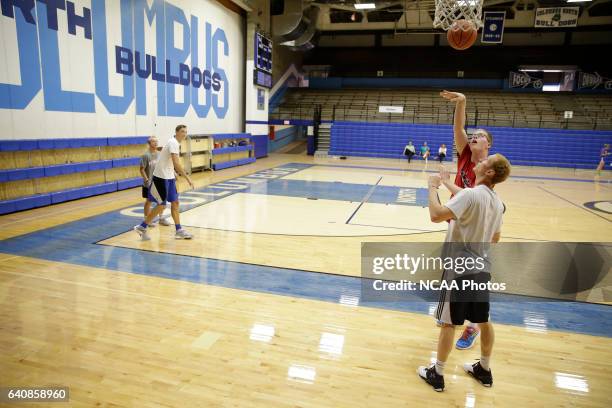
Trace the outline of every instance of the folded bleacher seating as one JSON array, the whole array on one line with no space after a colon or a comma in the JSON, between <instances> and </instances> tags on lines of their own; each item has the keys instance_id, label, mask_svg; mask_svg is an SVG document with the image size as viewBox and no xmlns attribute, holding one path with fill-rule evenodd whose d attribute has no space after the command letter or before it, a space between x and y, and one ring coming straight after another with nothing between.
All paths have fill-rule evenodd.
<instances>
[{"instance_id":1,"label":"folded bleacher seating","mask_svg":"<svg viewBox=\"0 0 612 408\"><path fill-rule=\"evenodd\" d=\"M612 144L612 131L575 130L495 127L486 127L492 132L494 141L491 153L502 152L514 165L522 165L571 168L580 169L595 169L599 161L600 150L604 144ZM335 122L331 129L331 141L329 154L334 155L391 158L403 158L403 150L408 141L412 139L417 151L425 140L430 147L432 157L436 156L438 147L444 142L450 150L453 145L453 131L451 125L437 125L353 122Z\"/></svg>"},{"instance_id":2,"label":"folded bleacher seating","mask_svg":"<svg viewBox=\"0 0 612 408\"><path fill-rule=\"evenodd\" d=\"M0 214L40 207L48 205L135 187L141 185L141 177L132 177L116 180L123 175L137 174L136 168L140 161L140 157L122 157L143 150L149 136L133 136L131 137L57 139L23 140L0 141L0 153L9 155L27 152L26 156L35 153L42 155L52 154L56 151L66 153L66 149L97 148L100 155L95 156L105 157L109 154L116 158L84 161L75 163L71 162L42 166L0 169L0 183L11 183L18 182L31 183L37 179L54 178L49 180L65 180L60 177L68 175L93 174L93 178L85 176L81 179L72 179L78 181L72 187L38 194L32 194L0 200ZM126 168L126 172L119 170L112 174L106 172L112 170ZM106 179L106 182L90 184L97 179ZM36 184L30 184L30 190L37 189ZM15 184L7 184L6 191L10 189ZM74 187L79 182L87 185Z\"/></svg>"}]
</instances>

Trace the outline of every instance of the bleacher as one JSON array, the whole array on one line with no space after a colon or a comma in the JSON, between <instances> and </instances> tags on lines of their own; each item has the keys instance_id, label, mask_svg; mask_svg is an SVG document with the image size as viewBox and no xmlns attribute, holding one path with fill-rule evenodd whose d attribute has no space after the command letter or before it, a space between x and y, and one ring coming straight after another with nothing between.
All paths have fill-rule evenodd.
<instances>
[{"instance_id":1,"label":"bleacher","mask_svg":"<svg viewBox=\"0 0 612 408\"><path fill-rule=\"evenodd\" d=\"M600 152L604 144L612 144L612 131L567 130L491 127L487 128L494 136L494 143L490 153L502 153L515 165L558 167L581 169L595 169L600 161Z\"/></svg>"},{"instance_id":2,"label":"bleacher","mask_svg":"<svg viewBox=\"0 0 612 408\"><path fill-rule=\"evenodd\" d=\"M334 120L434 124L452 124L454 106L439 96L439 90L431 89L358 89L322 90L303 88L295 88L287 91L281 104L271 111L271 119L312 119L315 105L321 105L321 120ZM568 129L601 130L612 129L612 97L605 95L573 95L571 109L575 114L569 121L564 118L565 109L560 109L556 99L567 97L550 93L527 93L486 90L464 90L468 97L467 113L469 125L476 123L480 126L497 126ZM390 114L377 112L380 105L385 106L404 106L404 114Z\"/></svg>"},{"instance_id":3,"label":"bleacher","mask_svg":"<svg viewBox=\"0 0 612 408\"><path fill-rule=\"evenodd\" d=\"M487 127L493 135L494 141L491 153L502 153L515 165L522 165L587 169L595 169L599 161L599 153L604 144L612 144L612 131L598 131L493 127ZM412 139L417 151L425 140L428 144L434 158L441 143L446 143L449 153L453 149L453 131L451 125L429 125L340 121L332 124L331 131L331 141L329 154L340 156L353 156L387 158L403 158L403 150L408 141Z\"/></svg>"},{"instance_id":4,"label":"bleacher","mask_svg":"<svg viewBox=\"0 0 612 408\"><path fill-rule=\"evenodd\" d=\"M612 97L601 95L574 95L572 99L577 106L582 110L581 114L592 121L596 121L599 125L599 129L612 129Z\"/></svg>"},{"instance_id":5,"label":"bleacher","mask_svg":"<svg viewBox=\"0 0 612 408\"><path fill-rule=\"evenodd\" d=\"M446 125L391 124L359 122L346 122L340 121L333 124L331 128L331 141L329 155L392 158L402 158L405 146L411 139L417 152L414 158L418 158L418 152L423 142L427 142L431 152L431 158L435 157L441 144L446 144L449 157L453 144L452 126Z\"/></svg>"},{"instance_id":6,"label":"bleacher","mask_svg":"<svg viewBox=\"0 0 612 408\"><path fill-rule=\"evenodd\" d=\"M66 139L17 140L0 141L0 214L23 210L135 187L142 183L139 172L139 157L144 152L147 136L138 137L90 138Z\"/></svg>"}]
</instances>

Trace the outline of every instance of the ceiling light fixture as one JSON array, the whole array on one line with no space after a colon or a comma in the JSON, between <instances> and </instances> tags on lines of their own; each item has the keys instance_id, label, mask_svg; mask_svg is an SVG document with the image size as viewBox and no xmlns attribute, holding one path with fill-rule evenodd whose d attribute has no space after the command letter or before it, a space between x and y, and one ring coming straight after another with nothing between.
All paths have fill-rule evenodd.
<instances>
[{"instance_id":1,"label":"ceiling light fixture","mask_svg":"<svg viewBox=\"0 0 612 408\"><path fill-rule=\"evenodd\" d=\"M370 9L375 9L376 7L377 6L373 3L357 3L355 4L354 5L355 9L359 10Z\"/></svg>"}]
</instances>

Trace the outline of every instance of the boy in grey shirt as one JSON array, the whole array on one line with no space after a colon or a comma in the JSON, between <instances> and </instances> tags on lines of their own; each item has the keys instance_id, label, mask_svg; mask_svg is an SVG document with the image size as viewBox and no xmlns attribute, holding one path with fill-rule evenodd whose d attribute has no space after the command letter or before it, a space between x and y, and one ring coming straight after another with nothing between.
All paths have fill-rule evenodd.
<instances>
[{"instance_id":1,"label":"boy in grey shirt","mask_svg":"<svg viewBox=\"0 0 612 408\"><path fill-rule=\"evenodd\" d=\"M142 190L142 196L145 200L144 209L145 218L150 212L152 203L148 199L149 186L151 184L153 172L159 156L158 149L158 139L152 135L147 142L147 151L141 156L140 163L140 173L143 179ZM163 225L170 225L170 223L164 218L160 216L159 222Z\"/></svg>"}]
</instances>

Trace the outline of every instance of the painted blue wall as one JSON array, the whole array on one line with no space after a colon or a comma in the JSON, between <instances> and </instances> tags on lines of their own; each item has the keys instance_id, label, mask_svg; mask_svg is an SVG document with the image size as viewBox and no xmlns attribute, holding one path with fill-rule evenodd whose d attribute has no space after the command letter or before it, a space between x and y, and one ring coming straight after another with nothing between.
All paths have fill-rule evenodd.
<instances>
[{"instance_id":1,"label":"painted blue wall","mask_svg":"<svg viewBox=\"0 0 612 408\"><path fill-rule=\"evenodd\" d=\"M252 135L251 138L252 141L255 145L254 153L256 158L260 158L268 156L268 141L269 137L267 133L263 135Z\"/></svg>"},{"instance_id":2,"label":"painted blue wall","mask_svg":"<svg viewBox=\"0 0 612 408\"><path fill-rule=\"evenodd\" d=\"M285 146L294 141L304 139L305 132L302 127L298 126L292 126L292 127L280 130L275 132L275 140L269 140L268 151L273 152Z\"/></svg>"}]
</instances>

